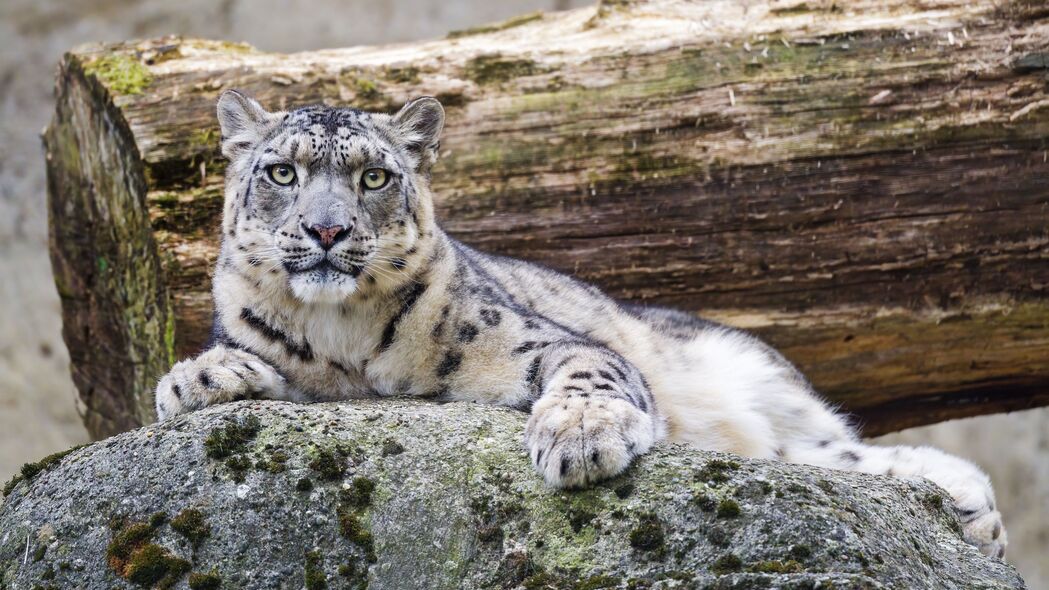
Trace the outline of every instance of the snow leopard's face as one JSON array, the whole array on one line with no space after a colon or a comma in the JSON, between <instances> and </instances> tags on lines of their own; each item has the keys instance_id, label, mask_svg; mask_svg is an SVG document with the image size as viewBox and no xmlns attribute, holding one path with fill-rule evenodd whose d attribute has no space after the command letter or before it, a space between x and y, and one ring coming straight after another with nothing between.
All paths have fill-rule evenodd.
<instances>
[{"instance_id":1,"label":"snow leopard's face","mask_svg":"<svg viewBox=\"0 0 1049 590\"><path fill-rule=\"evenodd\" d=\"M363 279L374 283L394 277L403 270L405 257L413 252L423 224L432 214L427 172L435 159L444 112L438 102L430 97L412 101L394 116L316 105L288 112L268 113L255 101L235 92L226 92L220 100L218 109L223 138L223 152L229 160L224 218L224 249L228 261L252 274L262 273L268 282L282 284L303 302L342 302L356 292Z\"/></svg>"}]
</instances>

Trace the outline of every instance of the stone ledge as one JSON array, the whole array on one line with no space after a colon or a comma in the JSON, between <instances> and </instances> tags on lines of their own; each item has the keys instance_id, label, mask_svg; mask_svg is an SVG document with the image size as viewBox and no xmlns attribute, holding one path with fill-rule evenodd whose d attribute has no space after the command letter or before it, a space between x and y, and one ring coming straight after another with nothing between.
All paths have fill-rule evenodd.
<instances>
[{"instance_id":1,"label":"stone ledge","mask_svg":"<svg viewBox=\"0 0 1049 590\"><path fill-rule=\"evenodd\" d=\"M521 448L522 414L478 405L387 401L304 405L279 402L244 402L222 405L110 438L51 461L31 478L14 485L0 510L0 588L67 587L90 589L129 587L222 588L713 588L1024 588L1024 583L1008 564L984 557L961 540L958 523L942 491L927 481L870 476L663 446L641 460L624 475L590 490L569 492L546 489Z\"/></svg>"}]
</instances>

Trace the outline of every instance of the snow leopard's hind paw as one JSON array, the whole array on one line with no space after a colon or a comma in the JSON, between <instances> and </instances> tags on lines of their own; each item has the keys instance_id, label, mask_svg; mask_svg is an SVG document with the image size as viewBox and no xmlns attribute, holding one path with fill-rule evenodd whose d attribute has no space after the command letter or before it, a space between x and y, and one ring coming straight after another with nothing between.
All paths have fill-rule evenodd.
<instances>
[{"instance_id":1,"label":"snow leopard's hind paw","mask_svg":"<svg viewBox=\"0 0 1049 590\"><path fill-rule=\"evenodd\" d=\"M966 541L976 546L985 555L993 557L1004 558L1008 544L1006 531L1003 524L1001 512L991 511L975 517L967 522L963 522L963 534ZM967 517L963 514L963 521Z\"/></svg>"},{"instance_id":2,"label":"snow leopard's hind paw","mask_svg":"<svg viewBox=\"0 0 1049 590\"><path fill-rule=\"evenodd\" d=\"M1004 558L1007 545L1007 535L1001 514L997 509L994 492L989 477L975 465L968 461L929 447L923 447L916 450L925 465L924 476L946 490L952 497L954 507L962 524L964 540L975 546L986 556Z\"/></svg>"},{"instance_id":3,"label":"snow leopard's hind paw","mask_svg":"<svg viewBox=\"0 0 1049 590\"><path fill-rule=\"evenodd\" d=\"M155 407L160 420L218 403L258 397L273 397L283 390L286 381L273 368L252 354L239 350L218 346L195 358L179 362L159 381L155 394Z\"/></svg>"}]
</instances>

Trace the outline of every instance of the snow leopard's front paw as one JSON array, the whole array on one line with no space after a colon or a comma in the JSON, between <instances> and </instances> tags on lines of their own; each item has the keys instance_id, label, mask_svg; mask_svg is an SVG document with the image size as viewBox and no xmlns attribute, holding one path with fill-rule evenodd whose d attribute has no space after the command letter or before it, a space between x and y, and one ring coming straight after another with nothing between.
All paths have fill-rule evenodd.
<instances>
[{"instance_id":1,"label":"snow leopard's front paw","mask_svg":"<svg viewBox=\"0 0 1049 590\"><path fill-rule=\"evenodd\" d=\"M1002 558L1005 554L1007 543L1007 535L1000 512L996 508L995 498L989 477L973 464L963 459L942 452L936 449L923 448L926 454L927 470L925 476L946 490L952 497L955 509L962 523L964 540L978 548L984 555Z\"/></svg>"},{"instance_id":2,"label":"snow leopard's front paw","mask_svg":"<svg viewBox=\"0 0 1049 590\"><path fill-rule=\"evenodd\" d=\"M222 402L259 397L278 397L285 387L285 380L269 365L250 353L220 346L211 349L195 358L179 362L159 381L155 394L156 412L160 420Z\"/></svg>"},{"instance_id":3,"label":"snow leopard's front paw","mask_svg":"<svg viewBox=\"0 0 1049 590\"><path fill-rule=\"evenodd\" d=\"M617 475L628 467L633 458L648 451L656 440L657 427L653 416L640 410L627 400L604 397L559 396L548 394L540 399L534 406L525 431L525 443L533 463L550 486L561 488L582 487Z\"/></svg>"}]
</instances>

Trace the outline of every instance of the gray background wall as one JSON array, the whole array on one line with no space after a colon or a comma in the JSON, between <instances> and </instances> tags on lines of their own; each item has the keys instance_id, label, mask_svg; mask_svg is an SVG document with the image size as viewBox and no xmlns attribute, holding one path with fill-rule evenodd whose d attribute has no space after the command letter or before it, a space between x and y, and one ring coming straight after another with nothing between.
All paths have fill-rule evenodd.
<instances>
[{"instance_id":1,"label":"gray background wall","mask_svg":"<svg viewBox=\"0 0 1049 590\"><path fill-rule=\"evenodd\" d=\"M77 413L76 396L68 372L68 354L62 341L58 299L51 278L47 244L43 162L38 135L52 113L52 84L55 65L63 51L79 43L177 34L248 42L262 50L288 52L439 37L452 30L503 19L538 9L553 11L591 4L589 0L308 0L279 2L275 0L102 0L70 2L63 0L4 0L0 5L0 480L6 480L24 462L87 440ZM1009 560L1017 565L1032 588L1049 588L1049 561L1044 559L1049 536L1049 409L973 419L922 428L884 438L885 443L931 444L970 458L985 467L994 479L1010 536Z\"/></svg>"}]
</instances>

